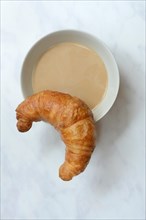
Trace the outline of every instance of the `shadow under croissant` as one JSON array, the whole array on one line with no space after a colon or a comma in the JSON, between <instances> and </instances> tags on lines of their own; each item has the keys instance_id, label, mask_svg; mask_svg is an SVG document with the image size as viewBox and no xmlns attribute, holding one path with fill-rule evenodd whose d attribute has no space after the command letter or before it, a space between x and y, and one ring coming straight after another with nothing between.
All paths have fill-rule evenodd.
<instances>
[{"instance_id":1,"label":"shadow under croissant","mask_svg":"<svg viewBox=\"0 0 146 220\"><path fill-rule=\"evenodd\" d=\"M119 157L120 152L118 148L121 148L123 146L117 146L118 142L116 141L123 136L127 128L135 116L135 114L130 109L129 104L131 100L129 90L131 89L130 86L124 77L125 74L122 75L122 71L120 68L121 72L120 86L118 96L113 106L107 115L100 121L96 123L96 131L97 135L96 146L95 151L93 156L94 170L94 174L89 181L93 188L93 191L98 191L98 193L106 192L112 188L114 184L120 181L125 171L126 167L126 161L124 161L124 158L120 158L122 160L119 160ZM95 167L97 167L97 171L95 174ZM122 167L120 170L120 173L118 169Z\"/></svg>"}]
</instances>

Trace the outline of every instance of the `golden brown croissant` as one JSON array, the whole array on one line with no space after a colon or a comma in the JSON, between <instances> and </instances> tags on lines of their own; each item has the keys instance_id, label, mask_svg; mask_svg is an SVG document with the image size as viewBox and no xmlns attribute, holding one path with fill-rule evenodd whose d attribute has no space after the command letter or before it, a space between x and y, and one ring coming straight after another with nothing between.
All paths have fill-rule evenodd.
<instances>
[{"instance_id":1,"label":"golden brown croissant","mask_svg":"<svg viewBox=\"0 0 146 220\"><path fill-rule=\"evenodd\" d=\"M29 97L18 106L16 110L16 116L18 120L17 125L18 130L22 132L28 131L31 127L34 120L36 122L42 120L48 122L54 126L61 134L62 139L66 145L66 152L65 161L60 168L59 172L59 176L64 180L71 180L73 176L77 175L83 171L86 167L89 161L95 146L95 126L92 113L91 111L85 103L79 99L63 93L53 91L45 90L47 91L40 92Z\"/></svg>"}]
</instances>

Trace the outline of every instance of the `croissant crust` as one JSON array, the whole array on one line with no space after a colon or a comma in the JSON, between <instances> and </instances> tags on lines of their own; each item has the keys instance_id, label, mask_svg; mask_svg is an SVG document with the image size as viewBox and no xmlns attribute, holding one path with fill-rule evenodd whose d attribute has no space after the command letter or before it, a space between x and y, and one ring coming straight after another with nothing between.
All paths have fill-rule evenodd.
<instances>
[{"instance_id":1,"label":"croissant crust","mask_svg":"<svg viewBox=\"0 0 146 220\"><path fill-rule=\"evenodd\" d=\"M63 140L66 146L65 162L61 166L59 170L59 175L61 179L66 180L71 180L75 176L79 174L84 171L91 157L93 151L95 147L95 124L92 113L88 106L81 100L68 94L63 93L59 92L46 90L33 95L27 98L17 107L16 112L17 123L17 127L20 132L24 132L28 131L31 127L33 122L41 121L46 121L52 125L60 132L62 140Z\"/></svg>"}]
</instances>

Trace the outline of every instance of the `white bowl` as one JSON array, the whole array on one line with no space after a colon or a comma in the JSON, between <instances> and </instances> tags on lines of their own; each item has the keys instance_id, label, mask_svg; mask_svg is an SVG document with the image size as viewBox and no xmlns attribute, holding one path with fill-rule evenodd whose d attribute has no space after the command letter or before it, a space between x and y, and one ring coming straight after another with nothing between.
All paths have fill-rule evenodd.
<instances>
[{"instance_id":1,"label":"white bowl","mask_svg":"<svg viewBox=\"0 0 146 220\"><path fill-rule=\"evenodd\" d=\"M73 30L61 30L63 31L58 31L50 34L46 36L40 40L31 48L26 57L23 64L21 75L21 79L22 91L25 98L33 94L32 85L32 74L35 66L39 59L42 54L46 52L49 48L56 44L64 42L75 42L86 46L92 49L98 53L98 54L102 59L106 67L107 72L108 76L108 85L106 93L102 101L96 106L92 109L95 121L97 121L103 117L109 110L112 106L117 96L119 88L119 73L117 65L114 58L112 54L105 44L100 40L96 37L84 32Z\"/></svg>"}]
</instances>

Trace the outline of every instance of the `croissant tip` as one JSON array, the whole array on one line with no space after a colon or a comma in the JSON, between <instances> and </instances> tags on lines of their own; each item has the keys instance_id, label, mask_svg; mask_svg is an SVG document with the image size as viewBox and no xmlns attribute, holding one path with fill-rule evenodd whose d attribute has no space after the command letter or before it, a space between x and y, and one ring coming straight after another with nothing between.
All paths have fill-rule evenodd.
<instances>
[{"instance_id":1,"label":"croissant tip","mask_svg":"<svg viewBox=\"0 0 146 220\"><path fill-rule=\"evenodd\" d=\"M67 176L61 175L58 176L64 181L68 181L72 180L72 176L71 178Z\"/></svg>"},{"instance_id":2,"label":"croissant tip","mask_svg":"<svg viewBox=\"0 0 146 220\"><path fill-rule=\"evenodd\" d=\"M17 128L19 132L25 132L29 130L31 128L32 124L33 123L28 122L30 123L24 121L18 120L17 124Z\"/></svg>"},{"instance_id":3,"label":"croissant tip","mask_svg":"<svg viewBox=\"0 0 146 220\"><path fill-rule=\"evenodd\" d=\"M72 180L72 179L74 175L68 168L68 165L67 167L65 162L60 168L59 171L59 177L64 181L68 181Z\"/></svg>"}]
</instances>

